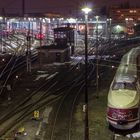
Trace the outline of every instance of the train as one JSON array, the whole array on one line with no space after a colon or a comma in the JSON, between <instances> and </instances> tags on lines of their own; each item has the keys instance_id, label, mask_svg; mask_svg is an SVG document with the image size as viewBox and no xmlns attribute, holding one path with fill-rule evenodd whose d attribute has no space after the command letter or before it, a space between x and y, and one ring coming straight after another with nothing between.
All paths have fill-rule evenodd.
<instances>
[{"instance_id":1,"label":"train","mask_svg":"<svg viewBox=\"0 0 140 140\"><path fill-rule=\"evenodd\" d=\"M107 121L109 124L109 126L111 126L114 128L123 130L130 129L134 128L139 122L140 118L139 111L140 98L139 91L140 87L139 80L139 71L138 69L140 65L140 47L138 47L132 49L122 57L120 64L117 69L116 73L110 86L109 92L108 94L107 113Z\"/></svg>"}]
</instances>

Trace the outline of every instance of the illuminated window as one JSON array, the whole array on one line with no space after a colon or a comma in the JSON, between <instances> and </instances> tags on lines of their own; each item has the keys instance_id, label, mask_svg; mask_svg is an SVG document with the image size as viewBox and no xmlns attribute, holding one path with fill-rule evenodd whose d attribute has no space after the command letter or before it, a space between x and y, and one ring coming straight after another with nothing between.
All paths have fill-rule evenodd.
<instances>
[{"instance_id":1,"label":"illuminated window","mask_svg":"<svg viewBox=\"0 0 140 140\"><path fill-rule=\"evenodd\" d=\"M129 18L129 20L133 20L133 18Z\"/></svg>"},{"instance_id":2,"label":"illuminated window","mask_svg":"<svg viewBox=\"0 0 140 140\"><path fill-rule=\"evenodd\" d=\"M130 13L136 13L138 11L134 10L129 10Z\"/></svg>"},{"instance_id":3,"label":"illuminated window","mask_svg":"<svg viewBox=\"0 0 140 140\"><path fill-rule=\"evenodd\" d=\"M127 21L130 19L126 18L124 19Z\"/></svg>"},{"instance_id":4,"label":"illuminated window","mask_svg":"<svg viewBox=\"0 0 140 140\"><path fill-rule=\"evenodd\" d=\"M134 10L134 14L135 13L138 11Z\"/></svg>"}]
</instances>

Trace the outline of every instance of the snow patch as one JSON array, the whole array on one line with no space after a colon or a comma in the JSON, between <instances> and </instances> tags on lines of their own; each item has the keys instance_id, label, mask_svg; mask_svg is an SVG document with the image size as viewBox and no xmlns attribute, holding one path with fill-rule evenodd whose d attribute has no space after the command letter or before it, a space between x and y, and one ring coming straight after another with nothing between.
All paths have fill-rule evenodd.
<instances>
[{"instance_id":1,"label":"snow patch","mask_svg":"<svg viewBox=\"0 0 140 140\"><path fill-rule=\"evenodd\" d=\"M48 119L50 114L52 110L52 107L46 107L45 111L43 113L43 122L47 123L48 125Z\"/></svg>"},{"instance_id":2,"label":"snow patch","mask_svg":"<svg viewBox=\"0 0 140 140\"><path fill-rule=\"evenodd\" d=\"M40 74L42 75L38 75L36 79L33 81L36 81L40 79L40 78L44 78L48 77L49 74Z\"/></svg>"},{"instance_id":3,"label":"snow patch","mask_svg":"<svg viewBox=\"0 0 140 140\"><path fill-rule=\"evenodd\" d=\"M55 73L49 76L49 74L42 74L37 76L37 78L33 81L36 81L40 79L41 78L47 78L44 80L48 80L52 78L58 74L58 72L55 72Z\"/></svg>"},{"instance_id":4,"label":"snow patch","mask_svg":"<svg viewBox=\"0 0 140 140\"><path fill-rule=\"evenodd\" d=\"M48 72L46 71L37 71L38 73L45 74Z\"/></svg>"},{"instance_id":5,"label":"snow patch","mask_svg":"<svg viewBox=\"0 0 140 140\"><path fill-rule=\"evenodd\" d=\"M58 72L55 72L55 73L51 75L47 78L45 79L48 80L52 78L58 74Z\"/></svg>"},{"instance_id":6,"label":"snow patch","mask_svg":"<svg viewBox=\"0 0 140 140\"><path fill-rule=\"evenodd\" d=\"M140 132L136 132L136 133L126 135L126 137L131 138L140 138Z\"/></svg>"}]
</instances>

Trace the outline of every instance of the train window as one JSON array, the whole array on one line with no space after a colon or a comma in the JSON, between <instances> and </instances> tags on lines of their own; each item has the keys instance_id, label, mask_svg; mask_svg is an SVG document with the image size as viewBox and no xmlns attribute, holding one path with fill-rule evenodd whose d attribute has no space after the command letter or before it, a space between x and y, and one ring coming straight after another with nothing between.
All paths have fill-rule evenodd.
<instances>
[{"instance_id":1,"label":"train window","mask_svg":"<svg viewBox=\"0 0 140 140\"><path fill-rule=\"evenodd\" d=\"M121 82L116 82L118 83L113 83L112 89L114 90L125 89L132 90L136 90L135 83L131 83Z\"/></svg>"},{"instance_id":2,"label":"train window","mask_svg":"<svg viewBox=\"0 0 140 140\"><path fill-rule=\"evenodd\" d=\"M118 83L113 83L112 89L115 90L124 89L124 87L123 83L117 82Z\"/></svg>"},{"instance_id":3,"label":"train window","mask_svg":"<svg viewBox=\"0 0 140 140\"><path fill-rule=\"evenodd\" d=\"M132 90L136 90L135 84L133 83L124 83L124 88L127 89Z\"/></svg>"}]
</instances>

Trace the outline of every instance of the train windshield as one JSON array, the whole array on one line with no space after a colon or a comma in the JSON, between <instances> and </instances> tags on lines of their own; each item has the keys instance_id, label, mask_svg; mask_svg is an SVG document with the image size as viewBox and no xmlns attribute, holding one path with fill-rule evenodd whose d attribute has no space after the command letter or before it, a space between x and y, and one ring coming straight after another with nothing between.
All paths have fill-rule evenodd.
<instances>
[{"instance_id":1,"label":"train windshield","mask_svg":"<svg viewBox=\"0 0 140 140\"><path fill-rule=\"evenodd\" d=\"M115 83L113 83L112 89L114 90L125 89L132 90L136 90L135 83L119 82Z\"/></svg>"}]
</instances>

